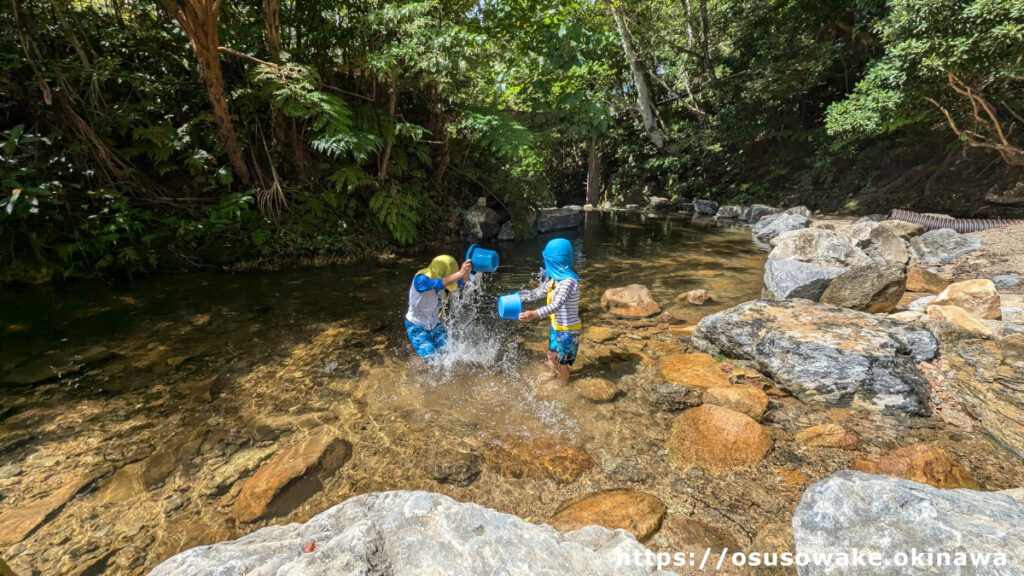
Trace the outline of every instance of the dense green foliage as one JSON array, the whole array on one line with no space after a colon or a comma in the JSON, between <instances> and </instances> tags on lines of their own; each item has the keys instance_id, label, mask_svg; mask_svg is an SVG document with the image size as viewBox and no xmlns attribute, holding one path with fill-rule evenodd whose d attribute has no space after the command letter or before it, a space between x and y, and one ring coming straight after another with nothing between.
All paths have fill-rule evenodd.
<instances>
[{"instance_id":1,"label":"dense green foliage","mask_svg":"<svg viewBox=\"0 0 1024 576\"><path fill-rule=\"evenodd\" d=\"M1019 178L1024 108L1024 8L1017 0L777 0L587 1L576 4L534 0L347 0L282 3L278 0L144 0L128 5L116 0L14 0L0 9L0 260L4 279L141 272L163 266L198 266L243 260L355 255L384 247L430 241L454 231L459 210L481 195L520 221L537 205L584 201L588 163L600 171L602 200L635 201L646 195L716 198L721 201L806 202L824 208L883 208L895 190L921 195L921 174L938 173L957 162L985 168L999 161L1004 179Z\"/></svg>"}]
</instances>

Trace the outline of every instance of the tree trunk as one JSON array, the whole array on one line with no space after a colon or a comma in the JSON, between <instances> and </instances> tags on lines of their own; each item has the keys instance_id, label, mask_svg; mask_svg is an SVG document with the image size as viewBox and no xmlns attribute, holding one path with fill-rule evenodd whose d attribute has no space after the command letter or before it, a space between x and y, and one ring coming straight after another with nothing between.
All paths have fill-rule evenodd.
<instances>
[{"instance_id":1,"label":"tree trunk","mask_svg":"<svg viewBox=\"0 0 1024 576\"><path fill-rule=\"evenodd\" d=\"M392 126L392 134L386 145L379 170L378 181L383 182L387 176L388 165L395 137L395 129L396 111L398 91L397 78L393 76L389 81L389 94L388 113Z\"/></svg>"},{"instance_id":2,"label":"tree trunk","mask_svg":"<svg viewBox=\"0 0 1024 576\"><path fill-rule=\"evenodd\" d=\"M644 128L655 147L660 151L665 147L665 139L657 123L657 111L649 90L646 80L644 67L636 54L626 18L620 11L618 7L612 6L612 12L618 28L625 57L630 67L637 92L637 107L642 119Z\"/></svg>"},{"instance_id":3,"label":"tree trunk","mask_svg":"<svg viewBox=\"0 0 1024 576\"><path fill-rule=\"evenodd\" d=\"M269 61L275 64L280 64L281 41L280 18L280 0L264 0L266 39ZM270 107L271 129L272 139L271 146L276 151L280 151L287 140L285 119L282 110L277 106L271 103Z\"/></svg>"},{"instance_id":4,"label":"tree trunk","mask_svg":"<svg viewBox=\"0 0 1024 576\"><path fill-rule=\"evenodd\" d=\"M240 146L231 120L219 56L218 18L222 0L159 0L161 4L178 23L189 39L197 60L200 74L202 78L218 129L218 138L227 153L233 169L244 183L250 182L250 174Z\"/></svg>"},{"instance_id":5,"label":"tree trunk","mask_svg":"<svg viewBox=\"0 0 1024 576\"><path fill-rule=\"evenodd\" d=\"M589 148L586 193L586 203L596 207L599 206L601 189L600 178L600 159L597 149L597 141L595 137L590 142Z\"/></svg>"},{"instance_id":6,"label":"tree trunk","mask_svg":"<svg viewBox=\"0 0 1024 576\"><path fill-rule=\"evenodd\" d=\"M721 99L718 79L714 67L714 63L710 53L710 29L707 8L707 0L699 0L698 15L695 22L691 9L690 0L684 0L684 7L687 20L688 32L688 47L692 48L692 44L695 36L700 49L701 68L710 81L711 88L715 99L716 109L721 109Z\"/></svg>"}]
</instances>

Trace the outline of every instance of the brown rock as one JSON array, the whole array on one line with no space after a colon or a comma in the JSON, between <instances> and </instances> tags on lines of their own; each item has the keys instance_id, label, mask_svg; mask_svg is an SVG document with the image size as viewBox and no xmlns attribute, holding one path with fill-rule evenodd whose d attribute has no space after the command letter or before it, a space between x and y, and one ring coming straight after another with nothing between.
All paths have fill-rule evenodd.
<instances>
[{"instance_id":1,"label":"brown rock","mask_svg":"<svg viewBox=\"0 0 1024 576\"><path fill-rule=\"evenodd\" d=\"M689 315L685 307L681 306L673 306L664 312L660 317L662 320L671 325L676 325L683 324L688 320L686 320Z\"/></svg>"},{"instance_id":2,"label":"brown rock","mask_svg":"<svg viewBox=\"0 0 1024 576\"><path fill-rule=\"evenodd\" d=\"M855 460L852 469L873 474L887 475L927 484L940 488L967 488L976 490L980 487L971 476L967 469L958 464L950 454L942 448L922 443L916 443L897 450L873 462L864 460Z\"/></svg>"},{"instance_id":3,"label":"brown rock","mask_svg":"<svg viewBox=\"0 0 1024 576\"><path fill-rule=\"evenodd\" d=\"M957 306L951 305L938 306L936 305L930 305L927 309L927 316L931 319L951 323L972 333L982 338L990 338L994 335L990 328L977 318L965 310Z\"/></svg>"},{"instance_id":4,"label":"brown rock","mask_svg":"<svg viewBox=\"0 0 1024 576\"><path fill-rule=\"evenodd\" d=\"M97 467L74 475L53 492L43 498L16 508L7 508L0 516L0 546L6 548L22 541L39 527L49 518L55 515L77 494L96 479L109 471L107 467Z\"/></svg>"},{"instance_id":5,"label":"brown rock","mask_svg":"<svg viewBox=\"0 0 1024 576\"><path fill-rule=\"evenodd\" d=\"M920 224L906 222L898 220L887 220L878 223L878 227L892 232L903 239L909 239L922 234L925 232L924 226Z\"/></svg>"},{"instance_id":6,"label":"brown rock","mask_svg":"<svg viewBox=\"0 0 1024 576\"><path fill-rule=\"evenodd\" d=\"M832 280L821 296L820 302L863 311L870 313L887 312L893 310L903 296L905 287L905 271L902 263L885 261L873 261L865 264L853 266Z\"/></svg>"},{"instance_id":7,"label":"brown rock","mask_svg":"<svg viewBox=\"0 0 1024 576\"><path fill-rule=\"evenodd\" d=\"M673 354L662 357L659 366L659 372L662 380L695 389L726 387L730 385L728 377L711 355L703 353L694 354Z\"/></svg>"},{"instance_id":8,"label":"brown rock","mask_svg":"<svg viewBox=\"0 0 1024 576\"><path fill-rule=\"evenodd\" d=\"M728 408L744 414L756 420L760 420L768 405L768 397L758 386L734 386L709 389L703 392L702 399L704 403L717 405Z\"/></svg>"},{"instance_id":9,"label":"brown rock","mask_svg":"<svg viewBox=\"0 0 1024 576\"><path fill-rule=\"evenodd\" d=\"M706 289L696 289L683 293L679 294L675 299L676 302L684 302L693 305L702 305L709 301L711 298Z\"/></svg>"},{"instance_id":10,"label":"brown rock","mask_svg":"<svg viewBox=\"0 0 1024 576\"><path fill-rule=\"evenodd\" d=\"M484 450L484 459L488 466L497 473L514 478L550 478L560 482L571 482L593 467L594 461L583 449L569 444L559 438L539 436L529 437L515 435L494 439Z\"/></svg>"},{"instance_id":11,"label":"brown rock","mask_svg":"<svg viewBox=\"0 0 1024 576\"><path fill-rule=\"evenodd\" d=\"M806 428L795 435L795 440L802 445L809 447L826 447L852 450L856 448L858 440L855 434L848 431L839 424L827 423Z\"/></svg>"},{"instance_id":12,"label":"brown rock","mask_svg":"<svg viewBox=\"0 0 1024 576\"><path fill-rule=\"evenodd\" d=\"M909 292L917 292L927 294L937 294L943 290L953 281L949 275L943 275L928 269L915 267L909 269L907 273L906 290Z\"/></svg>"},{"instance_id":13,"label":"brown rock","mask_svg":"<svg viewBox=\"0 0 1024 576\"><path fill-rule=\"evenodd\" d=\"M1000 299L994 283L989 279L974 279L951 284L942 291L931 304L937 306L955 305L982 319L998 319L1000 315Z\"/></svg>"},{"instance_id":14,"label":"brown rock","mask_svg":"<svg viewBox=\"0 0 1024 576\"><path fill-rule=\"evenodd\" d=\"M612 400L619 394L620 390L611 382L602 378L585 378L574 381L574 386L582 397L592 402L599 403L608 402Z\"/></svg>"},{"instance_id":15,"label":"brown rock","mask_svg":"<svg viewBox=\"0 0 1024 576\"><path fill-rule=\"evenodd\" d=\"M949 349L943 351L943 360L947 368L943 372L951 377L952 385L961 393L961 401L979 421L982 429L1010 448L1020 457L1024 459L1024 395L1021 391L1024 380L1024 335L1009 335L1001 340L960 339L950 344Z\"/></svg>"},{"instance_id":16,"label":"brown rock","mask_svg":"<svg viewBox=\"0 0 1024 576\"><path fill-rule=\"evenodd\" d=\"M596 326L594 327L589 327L584 330L583 337L587 342L602 343L606 342L618 336L619 332L612 328L604 326Z\"/></svg>"},{"instance_id":17,"label":"brown rock","mask_svg":"<svg viewBox=\"0 0 1024 576\"><path fill-rule=\"evenodd\" d=\"M638 318L653 316L660 313L661 309L645 286L638 284L633 284L624 287L612 288L605 291L601 299L602 308L607 311L619 316Z\"/></svg>"},{"instance_id":18,"label":"brown rock","mask_svg":"<svg viewBox=\"0 0 1024 576\"><path fill-rule=\"evenodd\" d=\"M669 333L674 336L680 338L691 338L698 325L689 324L691 325L673 325L668 327Z\"/></svg>"},{"instance_id":19,"label":"brown rock","mask_svg":"<svg viewBox=\"0 0 1024 576\"><path fill-rule=\"evenodd\" d=\"M305 438L296 441L292 446L276 455L260 467L244 485L231 511L232 515L239 521L250 522L265 516L277 516L290 511L275 507L275 500L292 508L322 488L322 481L345 463L351 455L352 447L349 442L339 437L328 428L321 428Z\"/></svg>"},{"instance_id":20,"label":"brown rock","mask_svg":"<svg viewBox=\"0 0 1024 576\"><path fill-rule=\"evenodd\" d=\"M795 545L791 522L778 522L763 527L755 536L751 544L750 551L795 554ZM796 576L798 572L795 567L771 566L758 566L754 572L755 576Z\"/></svg>"},{"instance_id":21,"label":"brown rock","mask_svg":"<svg viewBox=\"0 0 1024 576\"><path fill-rule=\"evenodd\" d=\"M101 503L117 503L136 497L160 485L176 470L195 456L206 436L206 430L190 431L181 431L156 448L151 455L141 461L129 464L114 473L98 495Z\"/></svg>"},{"instance_id":22,"label":"brown rock","mask_svg":"<svg viewBox=\"0 0 1024 576\"><path fill-rule=\"evenodd\" d=\"M621 489L611 489L588 494L572 499L557 510L548 523L559 531L565 532L577 530L590 525L598 525L611 529L623 529L629 532L642 542L646 540L659 529L666 510L665 504L653 495Z\"/></svg>"},{"instance_id":23,"label":"brown rock","mask_svg":"<svg viewBox=\"0 0 1024 576\"><path fill-rule=\"evenodd\" d=\"M712 471L717 471L759 462L772 446L772 441L765 428L746 415L720 406L705 404L688 410L678 416L672 426L667 446L672 463L682 468L699 467Z\"/></svg>"}]
</instances>

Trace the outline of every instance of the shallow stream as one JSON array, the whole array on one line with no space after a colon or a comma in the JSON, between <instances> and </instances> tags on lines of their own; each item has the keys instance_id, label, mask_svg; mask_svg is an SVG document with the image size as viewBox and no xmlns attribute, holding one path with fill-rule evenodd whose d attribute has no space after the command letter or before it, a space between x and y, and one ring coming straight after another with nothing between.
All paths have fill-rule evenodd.
<instances>
[{"instance_id":1,"label":"shallow stream","mask_svg":"<svg viewBox=\"0 0 1024 576\"><path fill-rule=\"evenodd\" d=\"M624 213L588 213L585 229L572 233L582 285L581 314L586 331L574 375L576 383L595 376L611 382L616 398L595 402L576 385L562 386L542 377L547 326L499 320L494 311L497 296L527 285L540 268L540 250L549 237L499 246L501 270L452 302L451 351L427 364L414 355L401 325L411 276L434 255L316 268L240 274L197 273L159 277L126 285L91 283L13 290L0 295L0 379L13 383L0 385L0 514L26 523L21 537L0 533L0 551L18 574L142 574L181 549L243 535L264 525L303 520L353 495L376 490L423 488L542 522L569 498L599 489L625 487L652 493L668 505L668 515L650 547L672 549L686 544L748 546L757 536L787 523L806 484L849 466L854 457L874 457L916 440L941 444L968 464L983 489L1000 489L1024 484L1023 468L988 440L933 419L889 417L804 405L776 390L765 421L775 445L761 464L719 474L676 470L666 460L665 441L674 416L651 403L661 355L690 351L683 329L709 313L759 296L765 255L750 242L748 231ZM305 479L256 523L237 521L232 509L245 482L273 455L323 429L351 443L351 456L338 470ZM603 290L632 283L645 284L669 316L630 321L616 319L600 310ZM862 438L859 450L819 449L811 454L792 440L797 429L825 422L839 422ZM714 299L701 307L677 303L679 293L703 287ZM772 388L762 376L727 362L732 374ZM446 249L461 259L467 245L457 242Z\"/></svg>"}]
</instances>

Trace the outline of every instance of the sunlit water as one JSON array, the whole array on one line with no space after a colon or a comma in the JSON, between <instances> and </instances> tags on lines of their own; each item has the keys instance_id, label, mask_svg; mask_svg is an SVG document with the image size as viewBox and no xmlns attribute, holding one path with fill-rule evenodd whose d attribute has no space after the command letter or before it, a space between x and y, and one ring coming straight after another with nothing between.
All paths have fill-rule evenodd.
<instances>
[{"instance_id":1,"label":"sunlit water","mask_svg":"<svg viewBox=\"0 0 1024 576\"><path fill-rule=\"evenodd\" d=\"M686 475L667 461L665 445L675 415L652 404L651 391L661 383L658 367L663 356L689 350L677 327L663 319L621 320L604 313L599 302L605 288L641 283L676 320L692 326L707 314L759 296L765 255L750 242L748 230L696 225L688 221L620 213L588 214L585 229L563 234L574 242L584 337L569 387L547 378L544 363L548 326L544 319L529 324L497 318L497 297L530 285L541 268L540 252L550 236L490 247L500 251L501 269L451 296L445 321L450 335L448 350L426 363L413 352L402 325L411 278L436 254L347 265L240 274L208 273L170 274L130 284L88 283L6 290L0 297L0 380L34 375L46 382L0 387L0 512L38 505L80 475L99 469L103 474L21 542L4 551L18 573L61 574L92 565L87 573L143 574L170 555L195 545L239 537L265 524L302 521L353 495L377 490L424 489L542 521L566 501L593 490L630 486L658 496L676 518L693 517L721 528L747 542L768 523L788 522L804 485L848 466L851 458L874 457L913 441L940 442L969 464L979 482L994 490L1022 484L1024 472L1006 453L977 434L963 434L942 422L849 413L778 396L769 415L775 446L759 465L723 474ZM352 458L320 484L312 482L257 523L236 522L230 512L252 469L219 488L211 485L228 464L250 449L276 454L323 427L352 444ZM862 451L807 452L793 441L793 430L837 419L863 439ZM162 452L158 477L145 487L119 485L136 492L106 500L120 473L147 463L165 446L183 446L181 439L203 441L189 453ZM579 384L589 378L607 379L620 394L612 402L587 401ZM697 287L707 289L714 300L702 306L678 305L675 297ZM451 461L471 472L463 484L443 477ZM96 356L96 346L108 352L84 370L75 370L77 356ZM467 243L453 243L440 249L462 259ZM612 335L600 343L594 327Z\"/></svg>"},{"instance_id":2,"label":"sunlit water","mask_svg":"<svg viewBox=\"0 0 1024 576\"><path fill-rule=\"evenodd\" d=\"M607 288L636 282L647 286L665 309L680 292L706 287L716 299L711 305L692 309L694 324L703 314L758 296L763 254L750 243L747 230L694 225L688 221L623 214L588 213L585 229L540 237L526 242L494 244L502 259L498 274L486 275L451 296L445 320L450 344L440 356L424 363L411 350L402 323L412 274L434 255L413 259L235 275L208 273L173 275L127 284L92 283L11 290L3 298L18 305L0 307L0 373L41 358L53 358L54 370L79 349L99 344L125 356L93 371L62 378L43 399L18 386L0 390L6 406L62 401L69 396L119 393L144 389L156 378L174 382L214 372L235 377L288 351L328 324L342 320L367 336L384 334L387 347L364 350L356 337L352 349L323 363L322 374L337 378L369 378L377 383L372 400L420 411L450 414L498 432L521 433L543 432L572 438L579 428L578 408L552 391L542 360L547 328L543 321L527 325L496 317L496 297L529 285L541 268L540 251L548 239L559 234L572 239L582 288L581 313L585 327L605 322L599 295ZM467 245L458 242L446 250L461 260Z\"/></svg>"}]
</instances>

